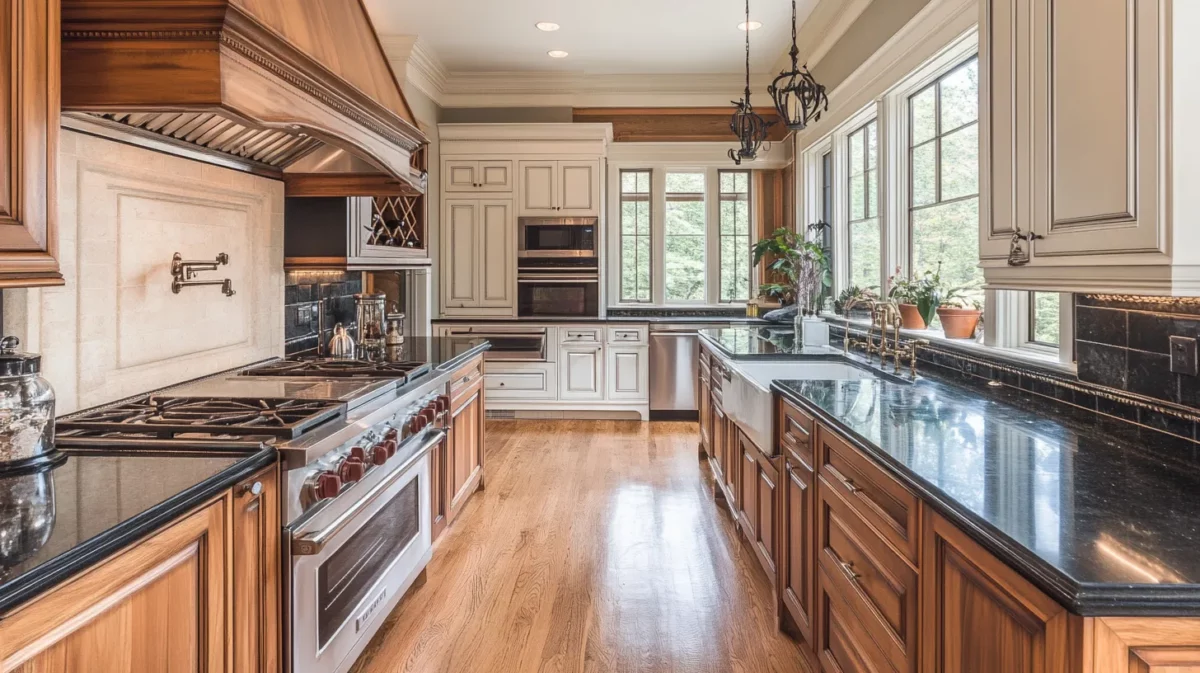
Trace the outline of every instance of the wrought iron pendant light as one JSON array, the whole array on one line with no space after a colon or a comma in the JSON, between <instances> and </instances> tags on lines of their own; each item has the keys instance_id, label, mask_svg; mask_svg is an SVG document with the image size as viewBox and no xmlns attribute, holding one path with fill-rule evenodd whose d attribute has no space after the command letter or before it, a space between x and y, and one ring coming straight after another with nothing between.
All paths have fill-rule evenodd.
<instances>
[{"instance_id":1,"label":"wrought iron pendant light","mask_svg":"<svg viewBox=\"0 0 1200 673\"><path fill-rule=\"evenodd\" d=\"M783 72L768 86L768 92L771 96L778 114L790 130L797 131L805 129L809 122L819 121L822 112L828 109L828 99L825 86L818 84L809 71L806 65L800 66L798 60L796 2L792 0L792 46L789 53L791 58L791 70Z\"/></svg>"},{"instance_id":2,"label":"wrought iron pendant light","mask_svg":"<svg viewBox=\"0 0 1200 673\"><path fill-rule=\"evenodd\" d=\"M745 43L746 57L746 83L743 100L733 102L735 109L730 125L731 131L739 138L740 148L729 150L729 156L736 165L741 165L742 161L754 161L759 150L767 137L769 129L775 122L766 122L761 116L754 112L751 102L750 73L750 9L749 0L746 0L746 39Z\"/></svg>"}]
</instances>

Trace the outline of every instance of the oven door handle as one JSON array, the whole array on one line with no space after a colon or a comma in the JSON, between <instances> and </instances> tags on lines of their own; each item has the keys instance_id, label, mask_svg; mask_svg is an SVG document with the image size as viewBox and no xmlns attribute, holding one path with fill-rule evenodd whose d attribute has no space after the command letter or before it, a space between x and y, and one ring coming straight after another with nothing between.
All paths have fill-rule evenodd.
<instances>
[{"instance_id":1,"label":"oven door handle","mask_svg":"<svg viewBox=\"0 0 1200 673\"><path fill-rule=\"evenodd\" d=\"M386 490L405 474L410 468L435 446L446 439L445 431L437 430L424 440L418 450L388 478L378 484L362 498L339 516L325 528L292 540L291 551L293 556L317 555L321 553L327 544L357 516L368 507Z\"/></svg>"},{"instance_id":2,"label":"oven door handle","mask_svg":"<svg viewBox=\"0 0 1200 673\"><path fill-rule=\"evenodd\" d=\"M598 283L598 278L594 276L587 276L583 277L573 276L518 276L517 283L533 283L556 284Z\"/></svg>"}]
</instances>

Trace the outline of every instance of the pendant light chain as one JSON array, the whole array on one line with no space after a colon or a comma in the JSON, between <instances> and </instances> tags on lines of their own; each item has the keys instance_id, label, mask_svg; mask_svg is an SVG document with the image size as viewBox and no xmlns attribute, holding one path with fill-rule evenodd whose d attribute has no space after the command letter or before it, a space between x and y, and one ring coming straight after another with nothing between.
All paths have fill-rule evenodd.
<instances>
[{"instance_id":1,"label":"pendant light chain","mask_svg":"<svg viewBox=\"0 0 1200 673\"><path fill-rule=\"evenodd\" d=\"M744 92L746 105L749 106L751 93L750 84L750 1L746 0L745 5L745 50L746 60L745 58L746 87Z\"/></svg>"},{"instance_id":2,"label":"pendant light chain","mask_svg":"<svg viewBox=\"0 0 1200 673\"><path fill-rule=\"evenodd\" d=\"M744 160L753 162L767 137L769 128L775 122L767 122L759 115L754 112L751 102L751 86L750 19L750 0L745 1L745 72L746 76L743 100L733 102L735 110L730 122L730 128L733 134L738 137L740 148L730 149L728 155L737 166Z\"/></svg>"}]
</instances>

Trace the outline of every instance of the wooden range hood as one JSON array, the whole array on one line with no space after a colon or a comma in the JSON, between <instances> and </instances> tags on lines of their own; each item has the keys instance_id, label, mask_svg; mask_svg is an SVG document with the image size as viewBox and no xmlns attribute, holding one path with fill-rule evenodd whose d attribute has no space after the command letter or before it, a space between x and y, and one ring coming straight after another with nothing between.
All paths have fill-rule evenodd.
<instances>
[{"instance_id":1,"label":"wooden range hood","mask_svg":"<svg viewBox=\"0 0 1200 673\"><path fill-rule=\"evenodd\" d=\"M408 193L425 192L425 174L411 159L428 142L417 126L360 0L62 0L62 109L81 123L124 128L132 133L158 137L162 142L191 145L198 151L235 157L259 172L283 177L283 172L312 152L346 152L362 161L333 163L340 166L365 164L396 179Z\"/></svg>"}]
</instances>

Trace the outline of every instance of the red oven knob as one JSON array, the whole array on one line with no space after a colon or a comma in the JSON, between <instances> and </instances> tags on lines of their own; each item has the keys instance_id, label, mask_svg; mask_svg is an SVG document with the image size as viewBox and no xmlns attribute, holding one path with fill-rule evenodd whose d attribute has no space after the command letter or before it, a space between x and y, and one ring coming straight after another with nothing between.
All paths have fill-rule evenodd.
<instances>
[{"instance_id":1,"label":"red oven knob","mask_svg":"<svg viewBox=\"0 0 1200 673\"><path fill-rule=\"evenodd\" d=\"M361 460L352 457L345 460L341 465L339 469L339 475L342 482L347 483L351 483L359 481L365 475L365 465Z\"/></svg>"},{"instance_id":2,"label":"red oven knob","mask_svg":"<svg viewBox=\"0 0 1200 673\"><path fill-rule=\"evenodd\" d=\"M398 429L392 428L385 433L384 438L386 440L396 440L399 435Z\"/></svg>"},{"instance_id":3,"label":"red oven knob","mask_svg":"<svg viewBox=\"0 0 1200 673\"><path fill-rule=\"evenodd\" d=\"M372 463L375 465L383 465L391 456L385 443L376 444L372 449Z\"/></svg>"},{"instance_id":4,"label":"red oven knob","mask_svg":"<svg viewBox=\"0 0 1200 673\"><path fill-rule=\"evenodd\" d=\"M380 444L386 449L388 458L394 456L397 450L398 446L397 442L393 439L388 439Z\"/></svg>"},{"instance_id":5,"label":"red oven knob","mask_svg":"<svg viewBox=\"0 0 1200 673\"><path fill-rule=\"evenodd\" d=\"M331 472L324 472L318 476L316 487L316 493L319 498L324 499L336 497L340 492L342 481L338 475Z\"/></svg>"},{"instance_id":6,"label":"red oven knob","mask_svg":"<svg viewBox=\"0 0 1200 673\"><path fill-rule=\"evenodd\" d=\"M412 417L409 426L410 434L415 434L425 427L426 422L423 416L417 415Z\"/></svg>"},{"instance_id":7,"label":"red oven knob","mask_svg":"<svg viewBox=\"0 0 1200 673\"><path fill-rule=\"evenodd\" d=\"M420 412L420 416L425 420L423 427L428 425L432 423L436 420L436 412L431 407L426 407Z\"/></svg>"},{"instance_id":8,"label":"red oven knob","mask_svg":"<svg viewBox=\"0 0 1200 673\"><path fill-rule=\"evenodd\" d=\"M439 395L436 400L436 409L439 413L443 413L449 410L450 404L450 398L445 395Z\"/></svg>"},{"instance_id":9,"label":"red oven knob","mask_svg":"<svg viewBox=\"0 0 1200 673\"><path fill-rule=\"evenodd\" d=\"M360 461L366 461L366 452L364 448L360 446L356 446L350 449L350 457L357 459Z\"/></svg>"}]
</instances>

